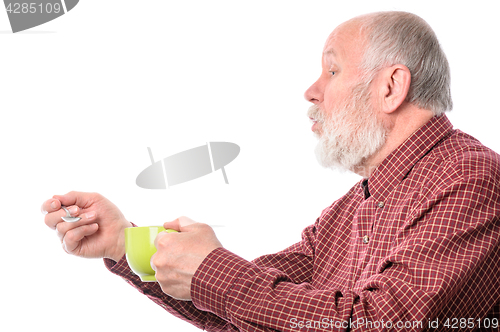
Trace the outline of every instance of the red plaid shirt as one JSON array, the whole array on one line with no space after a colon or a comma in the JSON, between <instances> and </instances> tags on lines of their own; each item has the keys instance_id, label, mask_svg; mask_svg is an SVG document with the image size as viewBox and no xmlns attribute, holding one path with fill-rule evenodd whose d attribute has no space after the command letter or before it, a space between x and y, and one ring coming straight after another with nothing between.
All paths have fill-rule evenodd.
<instances>
[{"instance_id":1,"label":"red plaid shirt","mask_svg":"<svg viewBox=\"0 0 500 332\"><path fill-rule=\"evenodd\" d=\"M157 283L143 283L130 270L124 257L119 263L106 259L106 266L172 314L208 331L337 331L401 330L412 331L438 328L445 330L499 330L500 320L500 157L468 135L453 128L446 115L432 119L388 156L367 181L362 180L341 198L325 209L315 223L303 230L302 241L278 253L264 256L250 262L223 248L215 249L200 266L192 281L192 302L177 301L164 294Z\"/></svg>"}]
</instances>

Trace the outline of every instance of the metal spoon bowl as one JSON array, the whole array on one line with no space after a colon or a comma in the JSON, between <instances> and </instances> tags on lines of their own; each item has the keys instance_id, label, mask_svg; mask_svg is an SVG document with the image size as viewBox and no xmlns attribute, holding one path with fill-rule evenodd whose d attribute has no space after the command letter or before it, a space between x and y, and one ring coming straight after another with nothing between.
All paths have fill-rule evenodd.
<instances>
[{"instance_id":1,"label":"metal spoon bowl","mask_svg":"<svg viewBox=\"0 0 500 332\"><path fill-rule=\"evenodd\" d=\"M67 208L65 206L61 206L61 207L65 212L66 210L66 215L67 216L61 217L63 221L68 222L76 222L82 219L79 217L71 217L71 215Z\"/></svg>"}]
</instances>

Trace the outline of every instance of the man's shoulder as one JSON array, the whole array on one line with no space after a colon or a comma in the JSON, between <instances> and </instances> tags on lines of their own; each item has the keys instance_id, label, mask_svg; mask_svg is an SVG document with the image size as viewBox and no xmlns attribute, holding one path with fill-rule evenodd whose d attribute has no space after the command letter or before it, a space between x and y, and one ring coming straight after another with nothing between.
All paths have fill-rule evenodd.
<instances>
[{"instance_id":1,"label":"man's shoulder","mask_svg":"<svg viewBox=\"0 0 500 332\"><path fill-rule=\"evenodd\" d=\"M460 130L456 129L448 136L436 145L415 167L414 171L420 175L425 177L429 180L434 179L442 184L471 179L486 179L500 186L500 155L484 145L478 140L472 136Z\"/></svg>"}]
</instances>

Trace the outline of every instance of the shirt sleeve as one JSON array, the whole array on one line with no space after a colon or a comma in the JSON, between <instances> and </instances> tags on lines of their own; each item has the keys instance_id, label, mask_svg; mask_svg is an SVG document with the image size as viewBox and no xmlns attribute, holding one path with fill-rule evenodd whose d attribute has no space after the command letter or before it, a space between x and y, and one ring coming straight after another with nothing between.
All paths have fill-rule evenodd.
<instances>
[{"instance_id":1,"label":"shirt sleeve","mask_svg":"<svg viewBox=\"0 0 500 332\"><path fill-rule=\"evenodd\" d=\"M128 283L150 299L155 303L176 317L188 322L201 329L212 331L238 331L237 329L233 329L230 323L208 312L202 311L196 308L191 301L183 301L174 299L163 292L157 282L142 282L139 277L132 272L124 255L119 262L109 259L104 259L104 262L109 271L123 278Z\"/></svg>"},{"instance_id":2,"label":"shirt sleeve","mask_svg":"<svg viewBox=\"0 0 500 332\"><path fill-rule=\"evenodd\" d=\"M323 286L317 288L312 280L314 253L307 238L290 250L249 262L223 248L216 249L205 259L193 278L192 291L193 304L200 310L213 313L243 331L295 331L302 329L317 331L348 330L352 331L385 330L398 327L410 332L435 328L435 318L440 329L452 328L453 319L459 320L465 318L470 331L479 327L477 318L484 317L500 299L500 258L499 185L487 179L468 179L449 184L437 193L421 196L417 203L411 203L412 213L394 236L390 249L379 261L377 272L366 278L355 279L351 288L342 290ZM295 271L293 266L301 266L300 271Z\"/></svg>"},{"instance_id":3,"label":"shirt sleeve","mask_svg":"<svg viewBox=\"0 0 500 332\"><path fill-rule=\"evenodd\" d=\"M207 331L240 331L240 329L229 321L223 318L225 315L217 310L213 313L202 309L198 309L192 302L188 301L175 300L164 293L158 283L148 282L142 282L139 277L132 272L124 256L118 263L110 259L104 259L105 266L113 273L121 277L140 292L145 295L157 304L175 316ZM309 226L303 233L303 240L279 253L258 258L255 262L263 267L279 269L285 271L298 282L307 281L311 274L312 268L312 256L313 250L311 246L314 234L314 226ZM209 287L216 287L224 276L223 272L219 271L214 274L220 277L218 281ZM212 265L211 258L207 257L204 263L206 265ZM259 328L263 331L273 331L264 327ZM198 271L197 275L204 275L203 271ZM214 268L219 270L222 266L212 266ZM213 253L209 256L218 256L218 253ZM211 275L206 275L203 277L210 279ZM221 251L229 253L226 249Z\"/></svg>"}]
</instances>

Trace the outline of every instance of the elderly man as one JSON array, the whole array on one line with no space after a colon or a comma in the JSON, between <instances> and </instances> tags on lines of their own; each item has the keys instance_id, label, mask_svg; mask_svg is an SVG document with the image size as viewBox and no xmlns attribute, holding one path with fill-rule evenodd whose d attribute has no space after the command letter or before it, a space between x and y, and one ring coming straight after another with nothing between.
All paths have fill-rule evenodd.
<instances>
[{"instance_id":1,"label":"elderly man","mask_svg":"<svg viewBox=\"0 0 500 332\"><path fill-rule=\"evenodd\" d=\"M468 330L498 329L500 312L500 157L469 135L454 129L444 113L452 108L448 63L431 28L418 16L402 12L382 12L357 17L337 27L327 39L322 56L322 71L319 78L304 94L313 105L307 114L313 122L312 129L318 137L317 156L323 166L347 169L364 177L342 197L324 210L316 222L303 231L302 241L278 253L264 256L249 262L222 247L210 227L183 217L163 225L181 232L160 234L155 242L158 250L151 262L159 283L143 283L130 270L124 257L123 230L131 225L114 205L100 195L74 192L47 200L43 206L46 224L55 229L68 253L86 257L104 257L107 268L127 281L155 302L176 316L209 331L379 330L402 329L415 331L437 328L460 328ZM78 223L61 222L61 204L71 207L72 215L83 217Z\"/></svg>"}]
</instances>

